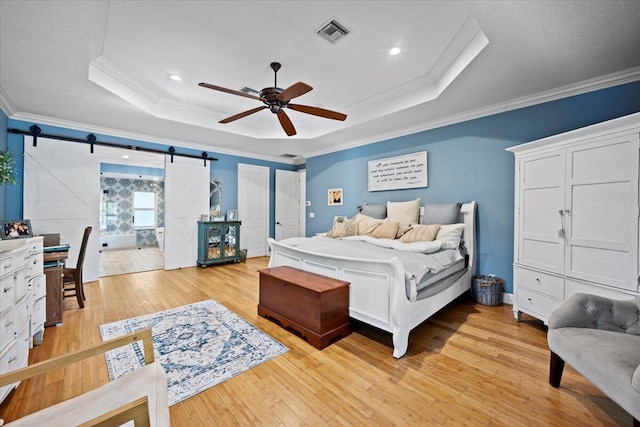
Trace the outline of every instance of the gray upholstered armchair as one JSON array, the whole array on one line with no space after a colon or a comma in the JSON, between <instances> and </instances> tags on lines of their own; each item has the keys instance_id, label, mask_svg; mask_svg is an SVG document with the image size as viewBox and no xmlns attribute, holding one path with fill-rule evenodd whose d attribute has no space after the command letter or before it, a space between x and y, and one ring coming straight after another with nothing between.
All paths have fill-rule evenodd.
<instances>
[{"instance_id":1,"label":"gray upholstered armchair","mask_svg":"<svg viewBox=\"0 0 640 427\"><path fill-rule=\"evenodd\" d=\"M573 368L590 381L634 418L633 423L634 427L640 427L640 297L626 301L613 300L599 296L584 294L574 294L549 317L548 343L551 353L549 382L554 387L559 387L565 362L569 363Z\"/></svg>"}]
</instances>

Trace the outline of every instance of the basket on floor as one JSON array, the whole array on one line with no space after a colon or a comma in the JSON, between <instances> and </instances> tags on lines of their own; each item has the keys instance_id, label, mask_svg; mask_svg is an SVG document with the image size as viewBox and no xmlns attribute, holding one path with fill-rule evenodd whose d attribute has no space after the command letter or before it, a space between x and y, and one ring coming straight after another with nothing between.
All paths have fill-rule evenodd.
<instances>
[{"instance_id":1,"label":"basket on floor","mask_svg":"<svg viewBox=\"0 0 640 427\"><path fill-rule=\"evenodd\" d=\"M491 275L485 276L474 276L472 279L472 292L474 301L483 305L492 306L499 306L502 302L502 293L504 281L501 279Z\"/></svg>"}]
</instances>

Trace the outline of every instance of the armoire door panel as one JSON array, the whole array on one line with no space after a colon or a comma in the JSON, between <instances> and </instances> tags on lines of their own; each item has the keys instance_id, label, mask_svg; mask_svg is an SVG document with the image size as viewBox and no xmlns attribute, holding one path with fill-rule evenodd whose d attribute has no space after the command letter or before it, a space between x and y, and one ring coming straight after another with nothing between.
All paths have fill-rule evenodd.
<instances>
[{"instance_id":1,"label":"armoire door panel","mask_svg":"<svg viewBox=\"0 0 640 427\"><path fill-rule=\"evenodd\" d=\"M633 274L635 265L632 261L628 250L620 250L583 246L573 243L570 255L567 261L568 276L581 279L602 283L620 288L632 290L634 289L633 283L629 284L629 279Z\"/></svg>"},{"instance_id":2,"label":"armoire door panel","mask_svg":"<svg viewBox=\"0 0 640 427\"><path fill-rule=\"evenodd\" d=\"M593 281L628 290L637 290L638 252L638 180L639 154L638 134L605 139L567 149L567 208L571 212L566 218L566 237L565 272L568 276Z\"/></svg>"},{"instance_id":3,"label":"armoire door panel","mask_svg":"<svg viewBox=\"0 0 640 427\"><path fill-rule=\"evenodd\" d=\"M604 176L612 174L618 174L623 171L630 172L637 170L637 156L630 156L630 152L633 151L633 143L629 137L624 137L604 141L600 141L578 148L570 150L570 159L571 167L569 171L571 179L590 178L595 178L599 179Z\"/></svg>"},{"instance_id":4,"label":"armoire door panel","mask_svg":"<svg viewBox=\"0 0 640 427\"><path fill-rule=\"evenodd\" d=\"M555 152L522 159L520 175L519 217L519 230L518 263L527 266L546 269L558 273L562 273L564 269L564 255L563 239L557 233L562 227L562 219L559 212L564 209L564 171L565 165L563 152Z\"/></svg>"},{"instance_id":5,"label":"armoire door panel","mask_svg":"<svg viewBox=\"0 0 640 427\"><path fill-rule=\"evenodd\" d=\"M629 210L633 210L631 190L633 190L628 182L617 182L595 183L583 185L573 185L571 191L571 214L568 223L571 227L566 231L574 239L587 239L622 243L629 246L633 240L629 230L634 219L629 217ZM626 207L621 209L620 205Z\"/></svg>"},{"instance_id":6,"label":"armoire door panel","mask_svg":"<svg viewBox=\"0 0 640 427\"><path fill-rule=\"evenodd\" d=\"M561 242L554 242L524 238L521 241L521 246L519 264L543 269L554 272L560 272L564 269L563 258L563 254L564 248Z\"/></svg>"}]
</instances>

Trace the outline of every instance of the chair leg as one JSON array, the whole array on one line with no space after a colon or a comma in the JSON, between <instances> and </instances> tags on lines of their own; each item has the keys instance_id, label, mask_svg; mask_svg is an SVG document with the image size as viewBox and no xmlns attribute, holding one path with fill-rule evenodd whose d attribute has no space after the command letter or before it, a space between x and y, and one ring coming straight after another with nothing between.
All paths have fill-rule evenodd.
<instances>
[{"instance_id":1,"label":"chair leg","mask_svg":"<svg viewBox=\"0 0 640 427\"><path fill-rule=\"evenodd\" d=\"M83 279L83 275L81 271L80 275L80 279L79 284L81 291L82 299L83 301L86 300L84 289Z\"/></svg>"},{"instance_id":2,"label":"chair leg","mask_svg":"<svg viewBox=\"0 0 640 427\"><path fill-rule=\"evenodd\" d=\"M560 385L561 380L565 363L558 355L551 351L550 354L549 382L553 387L558 388Z\"/></svg>"},{"instance_id":3,"label":"chair leg","mask_svg":"<svg viewBox=\"0 0 640 427\"><path fill-rule=\"evenodd\" d=\"M76 275L75 280L75 295L77 299L80 308L84 308L83 296L82 285L82 280L80 276L81 275Z\"/></svg>"}]
</instances>

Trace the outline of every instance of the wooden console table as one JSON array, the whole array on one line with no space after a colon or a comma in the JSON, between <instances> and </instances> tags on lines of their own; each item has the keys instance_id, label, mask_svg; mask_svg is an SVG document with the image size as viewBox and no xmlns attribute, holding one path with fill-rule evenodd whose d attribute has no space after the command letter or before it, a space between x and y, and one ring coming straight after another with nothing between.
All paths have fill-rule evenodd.
<instances>
[{"instance_id":1,"label":"wooden console table","mask_svg":"<svg viewBox=\"0 0 640 427\"><path fill-rule=\"evenodd\" d=\"M349 313L349 282L343 281L285 266L259 270L260 276L258 315L273 318L279 322L282 327L293 329L304 337L310 344L319 349L325 348L334 340L340 337L345 337L350 334Z\"/></svg>"}]
</instances>

